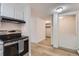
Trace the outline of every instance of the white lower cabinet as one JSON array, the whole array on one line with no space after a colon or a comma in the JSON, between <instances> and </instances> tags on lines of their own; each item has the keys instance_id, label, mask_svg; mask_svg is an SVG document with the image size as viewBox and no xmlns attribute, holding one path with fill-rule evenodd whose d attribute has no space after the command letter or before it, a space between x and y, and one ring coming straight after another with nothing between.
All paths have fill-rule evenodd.
<instances>
[{"instance_id":1,"label":"white lower cabinet","mask_svg":"<svg viewBox=\"0 0 79 59\"><path fill-rule=\"evenodd\" d=\"M0 45L0 56L3 56L3 45Z\"/></svg>"},{"instance_id":2,"label":"white lower cabinet","mask_svg":"<svg viewBox=\"0 0 79 59\"><path fill-rule=\"evenodd\" d=\"M3 51L0 51L0 56L3 56Z\"/></svg>"},{"instance_id":3,"label":"white lower cabinet","mask_svg":"<svg viewBox=\"0 0 79 59\"><path fill-rule=\"evenodd\" d=\"M3 45L0 45L0 51L3 50Z\"/></svg>"}]
</instances>

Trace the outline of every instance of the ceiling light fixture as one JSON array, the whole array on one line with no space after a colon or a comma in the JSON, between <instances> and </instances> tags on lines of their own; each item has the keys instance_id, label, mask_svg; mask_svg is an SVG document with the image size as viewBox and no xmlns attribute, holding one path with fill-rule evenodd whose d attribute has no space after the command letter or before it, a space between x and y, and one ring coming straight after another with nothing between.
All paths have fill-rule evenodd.
<instances>
[{"instance_id":1,"label":"ceiling light fixture","mask_svg":"<svg viewBox=\"0 0 79 59\"><path fill-rule=\"evenodd\" d=\"M59 19L63 19L63 16L60 16Z\"/></svg>"},{"instance_id":2,"label":"ceiling light fixture","mask_svg":"<svg viewBox=\"0 0 79 59\"><path fill-rule=\"evenodd\" d=\"M46 23L51 23L51 21L46 21Z\"/></svg>"},{"instance_id":3,"label":"ceiling light fixture","mask_svg":"<svg viewBox=\"0 0 79 59\"><path fill-rule=\"evenodd\" d=\"M60 7L55 10L58 12L62 12L63 8L61 7Z\"/></svg>"}]
</instances>

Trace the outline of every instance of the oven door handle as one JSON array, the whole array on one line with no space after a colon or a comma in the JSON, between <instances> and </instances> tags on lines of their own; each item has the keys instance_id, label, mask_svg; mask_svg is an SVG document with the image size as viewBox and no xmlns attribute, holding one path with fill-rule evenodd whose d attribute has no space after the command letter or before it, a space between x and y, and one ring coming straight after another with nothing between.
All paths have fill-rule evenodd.
<instances>
[{"instance_id":1,"label":"oven door handle","mask_svg":"<svg viewBox=\"0 0 79 59\"><path fill-rule=\"evenodd\" d=\"M13 41L15 42L8 42L3 45L6 46L7 46L18 43L18 41Z\"/></svg>"}]
</instances>

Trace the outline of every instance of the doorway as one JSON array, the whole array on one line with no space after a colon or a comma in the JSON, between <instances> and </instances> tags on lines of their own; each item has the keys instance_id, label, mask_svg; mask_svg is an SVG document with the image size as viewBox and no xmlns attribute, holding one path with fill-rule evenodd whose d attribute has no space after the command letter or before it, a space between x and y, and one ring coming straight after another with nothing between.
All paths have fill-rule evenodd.
<instances>
[{"instance_id":1,"label":"doorway","mask_svg":"<svg viewBox=\"0 0 79 59\"><path fill-rule=\"evenodd\" d=\"M51 23L47 23L45 24L46 34L46 38L51 38Z\"/></svg>"},{"instance_id":2,"label":"doorway","mask_svg":"<svg viewBox=\"0 0 79 59\"><path fill-rule=\"evenodd\" d=\"M77 38L76 33L76 15L66 15L59 17L59 47L65 48L69 49L76 50L76 45L77 41L76 36Z\"/></svg>"}]
</instances>

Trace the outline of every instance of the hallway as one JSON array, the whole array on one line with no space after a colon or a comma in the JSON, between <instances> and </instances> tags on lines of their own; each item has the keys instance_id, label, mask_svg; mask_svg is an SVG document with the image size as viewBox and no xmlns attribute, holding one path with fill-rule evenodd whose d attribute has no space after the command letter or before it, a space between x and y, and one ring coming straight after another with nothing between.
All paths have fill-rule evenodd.
<instances>
[{"instance_id":1,"label":"hallway","mask_svg":"<svg viewBox=\"0 0 79 59\"><path fill-rule=\"evenodd\" d=\"M50 44L51 43L50 38L48 38L38 43L32 43L31 46L31 52L32 56L79 56L75 53L72 53L64 50L62 49L52 48Z\"/></svg>"}]
</instances>

